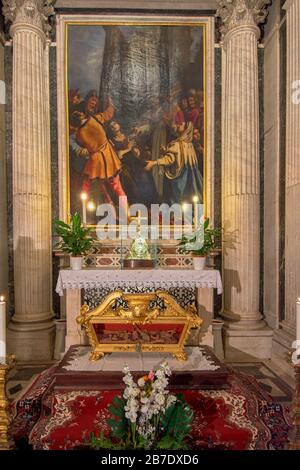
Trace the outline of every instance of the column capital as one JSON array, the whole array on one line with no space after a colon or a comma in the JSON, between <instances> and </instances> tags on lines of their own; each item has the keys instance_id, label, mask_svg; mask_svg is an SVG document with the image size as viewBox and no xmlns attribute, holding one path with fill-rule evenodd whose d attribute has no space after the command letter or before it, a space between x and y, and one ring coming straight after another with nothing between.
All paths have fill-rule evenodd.
<instances>
[{"instance_id":1,"label":"column capital","mask_svg":"<svg viewBox=\"0 0 300 470\"><path fill-rule=\"evenodd\" d=\"M27 25L38 29L48 36L51 30L51 27L48 21L50 16L54 15L54 9L53 5L56 0L3 0L3 7L2 11L6 22L10 22L12 24L10 33L13 37L13 33L16 26Z\"/></svg>"},{"instance_id":2,"label":"column capital","mask_svg":"<svg viewBox=\"0 0 300 470\"><path fill-rule=\"evenodd\" d=\"M218 6L216 16L221 18L222 22L222 25L220 29L223 37L236 28L245 27L252 27L257 28L258 24L263 23L268 13L268 6L271 2L271 0L218 0Z\"/></svg>"},{"instance_id":3,"label":"column capital","mask_svg":"<svg viewBox=\"0 0 300 470\"><path fill-rule=\"evenodd\" d=\"M282 8L287 11L289 11L294 4L295 4L295 0L287 0L286 1L283 6ZM299 0L296 0L297 1Z\"/></svg>"}]
</instances>

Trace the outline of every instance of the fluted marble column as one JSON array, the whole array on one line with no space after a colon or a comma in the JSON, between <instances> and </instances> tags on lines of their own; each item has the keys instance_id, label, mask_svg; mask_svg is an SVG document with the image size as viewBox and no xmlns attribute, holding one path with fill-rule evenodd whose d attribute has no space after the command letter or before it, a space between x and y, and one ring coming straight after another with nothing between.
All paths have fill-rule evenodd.
<instances>
[{"instance_id":1,"label":"fluted marble column","mask_svg":"<svg viewBox=\"0 0 300 470\"><path fill-rule=\"evenodd\" d=\"M283 329L290 337L288 341L288 347L295 338L296 328L296 301L300 294L300 212L299 208L300 200L300 112L299 93L293 96L293 91L296 82L300 80L300 0L288 0L285 5L286 13L287 35L287 101L286 142L286 223L285 228L286 232L285 255L285 319L282 324ZM297 88L299 91L299 83Z\"/></svg>"},{"instance_id":2,"label":"fluted marble column","mask_svg":"<svg viewBox=\"0 0 300 470\"><path fill-rule=\"evenodd\" d=\"M227 233L226 238L233 242L227 244L223 259L224 300L222 314L225 320L227 355L228 357L230 347L260 357L268 357L271 352L271 333L268 329L259 310L260 279L260 179L259 156L259 98L258 75L258 40L260 36L258 25L266 17L266 6L270 0L220 0L217 15L221 17L223 24L222 30L223 36L224 71L223 108L222 112L223 126L222 187L223 225Z\"/></svg>"},{"instance_id":3,"label":"fluted marble column","mask_svg":"<svg viewBox=\"0 0 300 470\"><path fill-rule=\"evenodd\" d=\"M13 210L14 272L15 313L9 326L9 347L17 356L18 360L39 360L50 359L53 353L54 325L52 320L51 301L51 193L49 130L49 110L48 73L46 55L48 26L48 16L54 13L50 0L5 0L3 10L6 20L12 22L10 30L13 41L13 98L12 102L13 118Z\"/></svg>"}]
</instances>

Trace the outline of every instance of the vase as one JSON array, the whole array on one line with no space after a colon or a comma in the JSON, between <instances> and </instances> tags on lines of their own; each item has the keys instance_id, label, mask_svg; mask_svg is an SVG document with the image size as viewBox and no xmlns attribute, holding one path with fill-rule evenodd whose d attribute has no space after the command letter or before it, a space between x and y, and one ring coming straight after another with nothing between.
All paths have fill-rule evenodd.
<instances>
[{"instance_id":1,"label":"vase","mask_svg":"<svg viewBox=\"0 0 300 470\"><path fill-rule=\"evenodd\" d=\"M206 262L206 257L202 257L198 256L200 257L193 257L193 262L195 271L196 270L203 270L205 268Z\"/></svg>"},{"instance_id":2,"label":"vase","mask_svg":"<svg viewBox=\"0 0 300 470\"><path fill-rule=\"evenodd\" d=\"M82 269L83 261L83 257L81 256L77 256L75 257L71 256L70 259L70 266L72 270L80 270Z\"/></svg>"}]
</instances>

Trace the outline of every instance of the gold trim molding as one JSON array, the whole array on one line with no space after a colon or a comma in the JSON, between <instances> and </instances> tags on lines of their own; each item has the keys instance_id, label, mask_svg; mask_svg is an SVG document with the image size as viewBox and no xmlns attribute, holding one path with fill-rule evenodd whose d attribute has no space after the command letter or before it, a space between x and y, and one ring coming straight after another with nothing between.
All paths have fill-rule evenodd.
<instances>
[{"instance_id":1,"label":"gold trim molding","mask_svg":"<svg viewBox=\"0 0 300 470\"><path fill-rule=\"evenodd\" d=\"M205 40L206 44L205 53L205 73L206 93L205 114L206 118L205 147L205 208L206 216L212 220L214 211L214 143L215 139L214 132L214 97L215 63L214 38L215 34L215 17L201 16L176 15L168 17L159 14L145 15L130 13L119 15L92 14L78 15L56 14L57 72L58 125L59 183L59 218L66 221L69 217L69 204L68 183L69 179L68 160L68 119L66 105L68 96L66 82L67 52L67 30L70 25L115 25L160 25L171 26L175 25L202 26L205 30Z\"/></svg>"},{"instance_id":2,"label":"gold trim molding","mask_svg":"<svg viewBox=\"0 0 300 470\"><path fill-rule=\"evenodd\" d=\"M9 409L9 405L6 393L6 386L7 374L9 370L13 368L16 358L12 355L8 355L6 359L6 364L0 364L0 450L8 450L12 448L12 444L9 435L9 426L11 421L10 416Z\"/></svg>"}]
</instances>

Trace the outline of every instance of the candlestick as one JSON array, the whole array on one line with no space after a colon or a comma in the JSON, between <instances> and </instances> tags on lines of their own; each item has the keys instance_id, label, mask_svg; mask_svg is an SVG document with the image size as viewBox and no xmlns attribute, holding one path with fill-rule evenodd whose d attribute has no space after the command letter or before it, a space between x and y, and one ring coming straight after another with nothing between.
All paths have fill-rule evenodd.
<instances>
[{"instance_id":1,"label":"candlestick","mask_svg":"<svg viewBox=\"0 0 300 470\"><path fill-rule=\"evenodd\" d=\"M299 297L297 301L296 318L296 340L300 342L300 299Z\"/></svg>"},{"instance_id":2,"label":"candlestick","mask_svg":"<svg viewBox=\"0 0 300 470\"><path fill-rule=\"evenodd\" d=\"M0 362L1 364L5 364L6 360L6 303L3 296L1 296L0 299Z\"/></svg>"},{"instance_id":3,"label":"candlestick","mask_svg":"<svg viewBox=\"0 0 300 470\"><path fill-rule=\"evenodd\" d=\"M7 355L5 359L5 364L0 364L0 451L12 449L13 443L9 434L9 427L11 420L11 414L8 399L6 394L7 376L8 371L14 367L15 360L15 356L11 355Z\"/></svg>"},{"instance_id":4,"label":"candlestick","mask_svg":"<svg viewBox=\"0 0 300 470\"><path fill-rule=\"evenodd\" d=\"M82 207L82 221L85 225L87 221L86 208L87 194L85 193L81 193Z\"/></svg>"}]
</instances>

